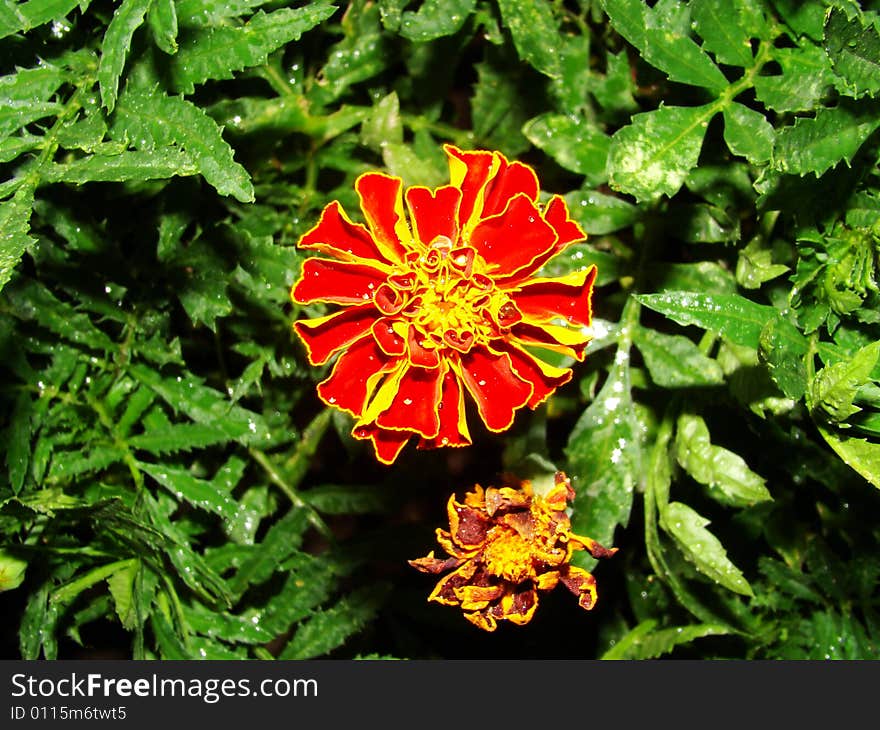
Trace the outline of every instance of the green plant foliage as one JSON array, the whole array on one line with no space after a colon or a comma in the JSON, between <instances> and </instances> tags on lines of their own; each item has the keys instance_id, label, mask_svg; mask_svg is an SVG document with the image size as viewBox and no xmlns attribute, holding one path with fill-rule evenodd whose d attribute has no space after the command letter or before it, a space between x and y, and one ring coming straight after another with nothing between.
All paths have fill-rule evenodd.
<instances>
[{"instance_id":1,"label":"green plant foliage","mask_svg":"<svg viewBox=\"0 0 880 730\"><path fill-rule=\"evenodd\" d=\"M0 586L9 609L1 640L7 656L26 658L306 659L315 657L877 659L880 640L877 595L880 501L880 16L877 4L834 0L570 0L314 0L290 4L260 0L29 0L0 4ZM325 408L314 391L330 368L313 368L291 330L293 320L325 314L323 305L296 306L288 295L307 255L295 245L333 199L360 222L354 182L364 171L383 170L415 186L448 182L444 144L500 151L535 168L545 202L558 193L588 236L548 263L540 275L561 276L597 266L590 345L583 363L557 359L574 377L534 411L520 411L508 432L488 433L471 417L471 448L404 453L390 469L377 464L369 447L351 438L351 418ZM425 602L433 584L406 564L431 549L450 494L497 482L506 471L532 478L558 469L572 478L572 530L619 549L610 559L575 558L597 578L599 602L591 613L550 594L527 629L507 625L485 636L449 608Z\"/></svg>"}]
</instances>

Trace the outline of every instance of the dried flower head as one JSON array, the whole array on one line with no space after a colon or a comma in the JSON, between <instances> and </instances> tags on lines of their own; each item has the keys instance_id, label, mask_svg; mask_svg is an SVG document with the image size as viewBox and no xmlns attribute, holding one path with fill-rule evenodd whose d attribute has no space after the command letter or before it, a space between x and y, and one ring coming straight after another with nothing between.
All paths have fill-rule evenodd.
<instances>
[{"instance_id":1,"label":"dried flower head","mask_svg":"<svg viewBox=\"0 0 880 730\"><path fill-rule=\"evenodd\" d=\"M437 529L437 539L450 558L435 558L433 550L425 557L408 562L422 572L437 574L451 571L439 581L427 600L462 608L466 619L486 631L495 631L498 621L505 619L522 626L530 621L537 607L539 592L552 590L560 582L578 597L580 606L587 610L593 607L597 598L595 578L588 572L570 564L573 552L585 549L595 558L612 556L618 550L605 548L590 538L573 534L566 508L575 495L565 474L557 472L553 487L544 495L534 494L530 481L523 481L516 486L490 487L484 490L479 484L459 504L452 495L448 501L449 530Z\"/></svg>"},{"instance_id":2,"label":"dried flower head","mask_svg":"<svg viewBox=\"0 0 880 730\"><path fill-rule=\"evenodd\" d=\"M404 191L401 179L380 173L363 173L355 184L366 226L350 221L337 201L326 206L317 225L300 238L299 246L326 255L307 259L290 295L297 304L324 302L341 308L327 316L299 320L293 325L313 365L321 365L338 356L329 376L317 386L319 398L356 418L353 437L372 441L378 460L391 465L410 438L417 437L419 449L471 444L465 416L465 393L469 394L487 428L498 433L511 426L516 411L525 406L535 408L571 377L571 369L552 366L534 354L532 347L560 352L582 361L589 336L594 266L557 279L533 276L549 260L586 235L570 217L565 201L557 195L540 206L538 178L528 165L508 161L499 152L465 151L446 145L452 183L435 189L413 186Z\"/></svg>"}]
</instances>

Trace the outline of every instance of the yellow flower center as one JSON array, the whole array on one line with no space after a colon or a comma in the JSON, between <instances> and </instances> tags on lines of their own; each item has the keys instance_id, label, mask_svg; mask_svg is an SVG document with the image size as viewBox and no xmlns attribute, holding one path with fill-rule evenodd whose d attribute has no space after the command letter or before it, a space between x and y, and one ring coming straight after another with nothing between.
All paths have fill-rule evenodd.
<instances>
[{"instance_id":1,"label":"yellow flower center","mask_svg":"<svg viewBox=\"0 0 880 730\"><path fill-rule=\"evenodd\" d=\"M415 326L420 336L417 344L428 350L440 350L450 347L463 353L468 352L475 343L485 343L520 320L521 315L507 294L497 288L494 281L484 273L486 264L471 246L456 247L447 236L438 236L423 252L409 254L406 268L392 276L375 293L374 300L379 310L387 316L397 315Z\"/></svg>"},{"instance_id":2,"label":"yellow flower center","mask_svg":"<svg viewBox=\"0 0 880 730\"><path fill-rule=\"evenodd\" d=\"M489 573L514 583L519 583L536 575L533 564L533 553L531 543L514 530L506 525L496 525L490 529L487 535L483 555L483 561Z\"/></svg>"}]
</instances>

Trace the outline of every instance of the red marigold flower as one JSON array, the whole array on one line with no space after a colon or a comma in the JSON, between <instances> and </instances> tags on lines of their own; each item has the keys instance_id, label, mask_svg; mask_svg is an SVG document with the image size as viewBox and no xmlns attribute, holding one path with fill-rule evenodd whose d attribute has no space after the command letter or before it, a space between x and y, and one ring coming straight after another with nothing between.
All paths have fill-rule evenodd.
<instances>
[{"instance_id":1,"label":"red marigold flower","mask_svg":"<svg viewBox=\"0 0 880 730\"><path fill-rule=\"evenodd\" d=\"M326 206L317 225L301 237L298 246L323 254L306 260L290 295L297 304L321 302L339 306L339 310L324 316L293 323L314 366L338 356L329 376L317 386L319 398L356 418L353 436L372 441L378 460L391 465L410 438L417 437L419 449L471 444L465 416L465 393L470 395L485 426L496 433L510 428L516 411L525 406L535 408L572 376L571 370L550 365L535 354L535 347L567 354L580 362L588 342L594 267L557 278L534 276L547 261L586 235L570 217L564 198L555 195L542 207L537 177L529 165L509 161L498 152L461 150L446 145L452 183L435 189L415 186L404 191L400 178L374 172L361 175L355 184L366 225L352 222L336 201Z\"/></svg>"},{"instance_id":2,"label":"red marigold flower","mask_svg":"<svg viewBox=\"0 0 880 730\"><path fill-rule=\"evenodd\" d=\"M519 625L528 624L537 609L539 592L551 590L561 583L579 598L579 605L588 611L594 606L597 598L595 579L589 572L569 564L574 551L586 549L596 558L612 556L618 550L605 548L590 538L572 534L566 506L576 496L565 473L556 472L554 486L544 495L535 494L528 480L510 486L482 488L479 484L459 503L451 496L448 503L449 531L438 528L437 539L450 558L435 558L433 550L425 557L408 562L422 572L437 574L452 570L439 581L427 600L462 608L466 619L485 631L495 631L498 620L507 620Z\"/></svg>"}]
</instances>

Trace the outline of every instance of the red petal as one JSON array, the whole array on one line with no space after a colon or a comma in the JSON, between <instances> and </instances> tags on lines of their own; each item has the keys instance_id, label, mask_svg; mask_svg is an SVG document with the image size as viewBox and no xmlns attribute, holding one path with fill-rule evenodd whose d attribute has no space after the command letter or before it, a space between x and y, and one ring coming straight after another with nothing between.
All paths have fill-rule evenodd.
<instances>
[{"instance_id":1,"label":"red petal","mask_svg":"<svg viewBox=\"0 0 880 730\"><path fill-rule=\"evenodd\" d=\"M378 314L372 303L356 307L351 307L331 315L308 320L300 320L294 323L293 328L302 340L307 350L309 362L313 365L322 365L337 351L355 342L367 333Z\"/></svg>"},{"instance_id":2,"label":"red petal","mask_svg":"<svg viewBox=\"0 0 880 730\"><path fill-rule=\"evenodd\" d=\"M493 348L506 353L511 359L513 370L518 376L532 385L533 391L527 405L533 409L542 403L560 387L570 381L572 376L572 371L568 369L553 368L541 362L528 352L510 343L493 342Z\"/></svg>"},{"instance_id":3,"label":"red petal","mask_svg":"<svg viewBox=\"0 0 880 730\"><path fill-rule=\"evenodd\" d=\"M406 200L410 213L415 238L427 246L439 236L444 236L455 242L458 236L458 208L462 192L454 186L445 186L432 190L422 187L411 187L406 192Z\"/></svg>"},{"instance_id":4,"label":"red petal","mask_svg":"<svg viewBox=\"0 0 880 730\"><path fill-rule=\"evenodd\" d=\"M480 416L489 429L496 432L504 431L512 424L516 410L522 407L529 401L533 387L516 375L512 368L509 356L505 353L495 354L482 347L475 347L468 353L461 356L461 378L477 405Z\"/></svg>"},{"instance_id":5,"label":"red petal","mask_svg":"<svg viewBox=\"0 0 880 730\"><path fill-rule=\"evenodd\" d=\"M338 258L349 260L356 258L368 260L391 262L380 251L370 232L362 225L353 223L345 214L338 202L334 201L325 207L317 224L300 238L298 246L302 248L314 249Z\"/></svg>"},{"instance_id":6,"label":"red petal","mask_svg":"<svg viewBox=\"0 0 880 730\"><path fill-rule=\"evenodd\" d=\"M494 153L486 151L463 151L451 145L444 145L449 161L451 184L461 190L461 202L459 208L459 216L460 228L463 229L479 220L483 205L484 188L494 170L497 169L498 159Z\"/></svg>"},{"instance_id":7,"label":"red petal","mask_svg":"<svg viewBox=\"0 0 880 730\"><path fill-rule=\"evenodd\" d=\"M382 351L388 355L397 356L403 355L406 351L406 341L394 330L393 326L394 322L391 318L383 317L373 323L371 328L374 339L378 344Z\"/></svg>"},{"instance_id":8,"label":"red petal","mask_svg":"<svg viewBox=\"0 0 880 730\"><path fill-rule=\"evenodd\" d=\"M380 373L393 369L397 364L385 355L372 338L364 337L340 355L329 377L317 385L317 391L320 398L327 404L347 412L356 417L360 416L369 397L376 385Z\"/></svg>"},{"instance_id":9,"label":"red petal","mask_svg":"<svg viewBox=\"0 0 880 730\"><path fill-rule=\"evenodd\" d=\"M359 440L368 439L372 441L377 460L386 465L392 465L406 444L412 436L412 432L394 431L382 429L372 424L355 426L352 435Z\"/></svg>"},{"instance_id":10,"label":"red petal","mask_svg":"<svg viewBox=\"0 0 880 730\"><path fill-rule=\"evenodd\" d=\"M537 177L533 169L527 165L519 162L508 163L506 159L499 154L500 160L500 168L487 187L486 195L481 217L486 218L502 212L512 198L519 194L525 194L531 201L536 202L538 198L539 184Z\"/></svg>"},{"instance_id":11,"label":"red petal","mask_svg":"<svg viewBox=\"0 0 880 730\"><path fill-rule=\"evenodd\" d=\"M358 263L315 258L309 258L304 262L301 277L292 290L292 297L297 303L306 304L318 301L337 304L361 304L372 299L375 292L387 277L387 273L373 267Z\"/></svg>"},{"instance_id":12,"label":"red petal","mask_svg":"<svg viewBox=\"0 0 880 730\"><path fill-rule=\"evenodd\" d=\"M394 430L401 430L417 433L425 438L432 438L437 435L440 425L438 410L441 394L441 372L439 368L433 370L411 367L406 370L399 382L397 392L390 406L377 417L376 423L379 427Z\"/></svg>"},{"instance_id":13,"label":"red petal","mask_svg":"<svg viewBox=\"0 0 880 730\"><path fill-rule=\"evenodd\" d=\"M440 363L440 358L437 350L424 347L422 344L423 337L414 326L410 326L408 332L408 346L410 362L416 367L433 369L438 367Z\"/></svg>"},{"instance_id":14,"label":"red petal","mask_svg":"<svg viewBox=\"0 0 880 730\"><path fill-rule=\"evenodd\" d=\"M430 449L444 447L457 447L470 445L471 441L465 418L465 412L464 393L456 375L447 369L444 374L440 402L438 406L438 412L440 420L440 427L436 437L432 439L422 439L418 445L419 449Z\"/></svg>"},{"instance_id":15,"label":"red petal","mask_svg":"<svg viewBox=\"0 0 880 730\"><path fill-rule=\"evenodd\" d=\"M355 187L360 200L360 206L369 227L379 247L390 260L400 262L404 260L411 237L404 215L402 199L402 180L382 173L365 173L356 180Z\"/></svg>"},{"instance_id":16,"label":"red petal","mask_svg":"<svg viewBox=\"0 0 880 730\"><path fill-rule=\"evenodd\" d=\"M510 296L524 315L529 319L536 321L548 321L560 317L573 324L588 326L591 322L591 305L592 289L596 274L595 265L587 269L558 279L541 279L528 282L522 285L518 291L510 292Z\"/></svg>"},{"instance_id":17,"label":"red petal","mask_svg":"<svg viewBox=\"0 0 880 730\"><path fill-rule=\"evenodd\" d=\"M470 237L470 243L489 265L489 270L502 275L511 275L528 266L554 248L557 236L552 227L544 221L537 207L523 193L512 199L504 212L493 217L482 220L476 225Z\"/></svg>"}]
</instances>

